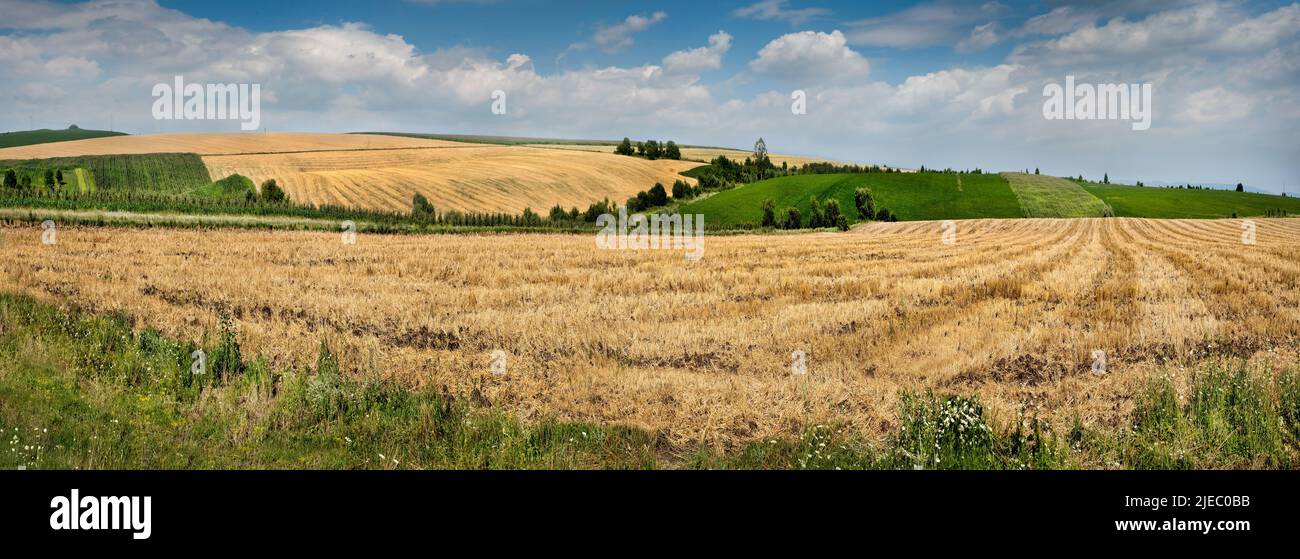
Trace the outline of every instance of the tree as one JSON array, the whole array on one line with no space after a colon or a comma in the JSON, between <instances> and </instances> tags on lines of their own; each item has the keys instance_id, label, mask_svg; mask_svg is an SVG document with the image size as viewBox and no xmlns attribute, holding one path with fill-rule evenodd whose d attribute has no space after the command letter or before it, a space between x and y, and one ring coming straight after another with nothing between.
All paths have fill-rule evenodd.
<instances>
[{"instance_id":1,"label":"tree","mask_svg":"<svg viewBox=\"0 0 1300 559\"><path fill-rule=\"evenodd\" d=\"M55 178L57 185L62 186L66 184L63 174L61 170L56 170L55 174Z\"/></svg>"},{"instance_id":2,"label":"tree","mask_svg":"<svg viewBox=\"0 0 1300 559\"><path fill-rule=\"evenodd\" d=\"M662 149L658 141L654 140L648 140L645 144L645 157L652 160L660 159L662 156Z\"/></svg>"},{"instance_id":3,"label":"tree","mask_svg":"<svg viewBox=\"0 0 1300 559\"><path fill-rule=\"evenodd\" d=\"M1108 173L1106 173L1105 175L1104 173L1103 184L1110 184L1109 178L1108 177Z\"/></svg>"},{"instance_id":4,"label":"tree","mask_svg":"<svg viewBox=\"0 0 1300 559\"><path fill-rule=\"evenodd\" d=\"M859 220L870 220L875 218L876 212L874 198L870 190L864 188L856 189L855 196L855 204L858 214Z\"/></svg>"},{"instance_id":5,"label":"tree","mask_svg":"<svg viewBox=\"0 0 1300 559\"><path fill-rule=\"evenodd\" d=\"M664 149L663 158L673 160L681 160L681 154L680 149L674 141L668 141L666 144Z\"/></svg>"},{"instance_id":6,"label":"tree","mask_svg":"<svg viewBox=\"0 0 1300 559\"><path fill-rule=\"evenodd\" d=\"M681 180L677 180L673 182L672 193L672 197L675 199L683 199L691 197L693 193L690 185Z\"/></svg>"},{"instance_id":7,"label":"tree","mask_svg":"<svg viewBox=\"0 0 1300 559\"><path fill-rule=\"evenodd\" d=\"M1034 173L1035 175L1039 175L1041 174L1039 170L1039 168L1035 168Z\"/></svg>"},{"instance_id":8,"label":"tree","mask_svg":"<svg viewBox=\"0 0 1300 559\"><path fill-rule=\"evenodd\" d=\"M636 147L637 155L642 156L646 156L646 146L645 142L637 142Z\"/></svg>"},{"instance_id":9,"label":"tree","mask_svg":"<svg viewBox=\"0 0 1300 559\"><path fill-rule=\"evenodd\" d=\"M563 208L558 203L549 211L548 220L553 222L566 220L568 216Z\"/></svg>"},{"instance_id":10,"label":"tree","mask_svg":"<svg viewBox=\"0 0 1300 559\"><path fill-rule=\"evenodd\" d=\"M1244 192L1244 184L1239 182L1236 186L1236 192Z\"/></svg>"},{"instance_id":11,"label":"tree","mask_svg":"<svg viewBox=\"0 0 1300 559\"><path fill-rule=\"evenodd\" d=\"M775 227L776 225L775 205L773 199L765 199L762 204L762 218L761 225L764 227Z\"/></svg>"},{"instance_id":12,"label":"tree","mask_svg":"<svg viewBox=\"0 0 1300 559\"><path fill-rule=\"evenodd\" d=\"M830 199L825 202L824 209L823 226L837 227L842 230L848 230L848 225L847 219L842 213L840 206L839 201L835 199Z\"/></svg>"},{"instance_id":13,"label":"tree","mask_svg":"<svg viewBox=\"0 0 1300 559\"><path fill-rule=\"evenodd\" d=\"M530 207L526 207L523 211L522 216L522 223L525 225L541 225L541 218L539 215L532 211Z\"/></svg>"},{"instance_id":14,"label":"tree","mask_svg":"<svg viewBox=\"0 0 1300 559\"><path fill-rule=\"evenodd\" d=\"M7 169L4 174L3 185L6 189L16 189L18 186L18 180L15 171L12 169Z\"/></svg>"},{"instance_id":15,"label":"tree","mask_svg":"<svg viewBox=\"0 0 1300 559\"><path fill-rule=\"evenodd\" d=\"M601 201L591 204L582 217L585 222L596 222L600 215L611 214L615 211L607 197Z\"/></svg>"},{"instance_id":16,"label":"tree","mask_svg":"<svg viewBox=\"0 0 1300 559\"><path fill-rule=\"evenodd\" d=\"M663 206L667 204L669 199L666 191L664 187L661 183L656 183L648 192L650 204L654 207Z\"/></svg>"},{"instance_id":17,"label":"tree","mask_svg":"<svg viewBox=\"0 0 1300 559\"><path fill-rule=\"evenodd\" d=\"M261 199L266 202L277 203L283 203L288 202L289 198L282 188L279 187L275 179L269 179L261 184Z\"/></svg>"},{"instance_id":18,"label":"tree","mask_svg":"<svg viewBox=\"0 0 1300 559\"><path fill-rule=\"evenodd\" d=\"M784 215L785 216L780 226L782 229L798 229L802 227L802 222L801 215L798 209L794 207L790 207L785 210Z\"/></svg>"},{"instance_id":19,"label":"tree","mask_svg":"<svg viewBox=\"0 0 1300 559\"><path fill-rule=\"evenodd\" d=\"M53 170L46 169L44 173L44 184L47 188L51 188L51 189L55 187L55 176Z\"/></svg>"},{"instance_id":20,"label":"tree","mask_svg":"<svg viewBox=\"0 0 1300 559\"><path fill-rule=\"evenodd\" d=\"M810 199L810 208L807 225L811 228L821 228L827 225L824 219L825 215L822 203L814 195Z\"/></svg>"},{"instance_id":21,"label":"tree","mask_svg":"<svg viewBox=\"0 0 1300 559\"><path fill-rule=\"evenodd\" d=\"M617 155L632 156L636 154L635 150L629 138L625 137L621 143L616 147L615 152Z\"/></svg>"},{"instance_id":22,"label":"tree","mask_svg":"<svg viewBox=\"0 0 1300 559\"><path fill-rule=\"evenodd\" d=\"M435 212L434 206L420 193L414 193L412 203L412 216L419 218L428 218L434 216Z\"/></svg>"},{"instance_id":23,"label":"tree","mask_svg":"<svg viewBox=\"0 0 1300 559\"><path fill-rule=\"evenodd\" d=\"M626 206L628 212L633 213L638 212L642 210L640 198L636 197L629 197L625 203L625 208Z\"/></svg>"}]
</instances>

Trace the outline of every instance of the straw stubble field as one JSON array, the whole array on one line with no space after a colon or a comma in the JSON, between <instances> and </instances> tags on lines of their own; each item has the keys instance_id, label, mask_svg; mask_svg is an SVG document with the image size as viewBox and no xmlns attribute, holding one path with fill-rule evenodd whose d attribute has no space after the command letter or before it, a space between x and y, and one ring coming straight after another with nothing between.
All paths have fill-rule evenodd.
<instances>
[{"instance_id":1,"label":"straw stubble field","mask_svg":"<svg viewBox=\"0 0 1300 559\"><path fill-rule=\"evenodd\" d=\"M980 394L996 417L1013 422L1020 413L1115 430L1125 424L1133 396L1152 371L1173 371L1207 357L1227 354L1293 366L1300 327L1300 220L1259 220L1258 244L1242 245L1239 221L1169 221L1134 219L959 221L957 243L944 245L935 222L872 224L845 234L709 236L703 260L687 262L678 251L601 251L587 235L365 236L346 246L335 233L63 228L55 246L43 246L36 228L0 229L7 288L100 312L122 311L171 335L197 340L215 327L222 308L232 313L248 353L266 355L275 366L309 368L322 340L340 353L350 374L395 377L413 385L444 386L466 394L476 388L487 402L527 419L560 418L630 424L661 432L671 444L734 444L793 433L817 423L846 424L879 437L895 426L897 400L901 389ZM507 353L507 375L492 375L489 356L498 349ZM1107 351L1107 375L1090 374L1094 350ZM807 374L791 374L791 352L808 354Z\"/></svg>"}]
</instances>

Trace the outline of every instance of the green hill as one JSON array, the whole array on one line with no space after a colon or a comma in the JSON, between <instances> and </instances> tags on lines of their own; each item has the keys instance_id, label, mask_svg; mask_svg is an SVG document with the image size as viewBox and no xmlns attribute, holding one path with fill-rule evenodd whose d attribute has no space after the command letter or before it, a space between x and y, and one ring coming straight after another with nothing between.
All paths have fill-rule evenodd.
<instances>
[{"instance_id":1,"label":"green hill","mask_svg":"<svg viewBox=\"0 0 1300 559\"><path fill-rule=\"evenodd\" d=\"M1261 216L1271 212L1284 211L1289 215L1300 215L1300 199L1288 197L1220 190L1184 189L1086 183L1081 187L1113 208L1114 215L1122 217L1175 218L1219 218Z\"/></svg>"},{"instance_id":2,"label":"green hill","mask_svg":"<svg viewBox=\"0 0 1300 559\"><path fill-rule=\"evenodd\" d=\"M1087 191L1074 181L1062 178L1024 173L1001 173L1007 179L1012 190L1015 194L1026 217L1041 218L1101 217L1106 215L1111 211L1102 200Z\"/></svg>"},{"instance_id":3,"label":"green hill","mask_svg":"<svg viewBox=\"0 0 1300 559\"><path fill-rule=\"evenodd\" d=\"M878 206L889 210L901 220L924 220L1025 217L1006 179L998 175L963 173L865 173L859 174L796 175L767 180L736 188L687 205L680 212L704 214L710 224L756 224L761 222L763 200L772 199L778 210L792 206L798 208L803 215L808 215L811 197L816 196L819 200L836 199L852 224L856 219L854 192L860 187L871 189Z\"/></svg>"},{"instance_id":4,"label":"green hill","mask_svg":"<svg viewBox=\"0 0 1300 559\"><path fill-rule=\"evenodd\" d=\"M67 129L61 130L44 129L27 131L20 131L0 133L0 148L4 148L67 141L102 137L127 135L125 133L96 130L81 129L73 125Z\"/></svg>"}]
</instances>

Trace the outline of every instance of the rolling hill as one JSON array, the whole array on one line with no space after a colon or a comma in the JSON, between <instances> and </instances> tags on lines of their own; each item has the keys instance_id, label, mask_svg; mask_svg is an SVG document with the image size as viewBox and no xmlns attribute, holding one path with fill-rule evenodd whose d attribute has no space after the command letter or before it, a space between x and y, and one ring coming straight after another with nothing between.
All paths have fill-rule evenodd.
<instances>
[{"instance_id":1,"label":"rolling hill","mask_svg":"<svg viewBox=\"0 0 1300 559\"><path fill-rule=\"evenodd\" d=\"M761 222L763 200L772 199L779 210L788 207L797 207L803 215L807 215L811 197L816 196L819 200L836 199L852 224L856 219L854 192L862 186L871 190L878 206L889 210L902 220L921 220L1025 217L1005 177L990 174L952 173L868 173L857 174L796 175L762 181L720 193L685 206L681 212L704 214L707 222L718 224L756 224Z\"/></svg>"},{"instance_id":2,"label":"rolling hill","mask_svg":"<svg viewBox=\"0 0 1300 559\"><path fill-rule=\"evenodd\" d=\"M1261 216L1283 209L1288 215L1300 215L1300 199L1290 197L1224 190L1211 190L1129 186L1086 183L1082 188L1112 207L1116 216L1126 217L1173 218L1218 218Z\"/></svg>"},{"instance_id":3,"label":"rolling hill","mask_svg":"<svg viewBox=\"0 0 1300 559\"><path fill-rule=\"evenodd\" d=\"M126 133L106 131L81 129L74 125L62 130L41 129L37 130L8 132L0 133L0 148L5 148L80 140L92 138L124 136Z\"/></svg>"},{"instance_id":4,"label":"rolling hill","mask_svg":"<svg viewBox=\"0 0 1300 559\"><path fill-rule=\"evenodd\" d=\"M507 145L490 145L387 135L275 133L230 133L222 134L171 134L112 137L0 149L0 161L65 158L68 165L87 167L77 162L91 155L137 162L139 157L183 153L200 160L206 174L177 187L186 191L238 173L258 183L275 178L294 202L407 212L415 192L425 195L438 210L519 213L527 207L540 212L558 203L566 208L582 207L605 198L621 201L658 183L670 184L675 180L693 181L678 174L700 164L686 161L653 161L601 153ZM148 181L123 187L157 189Z\"/></svg>"}]
</instances>

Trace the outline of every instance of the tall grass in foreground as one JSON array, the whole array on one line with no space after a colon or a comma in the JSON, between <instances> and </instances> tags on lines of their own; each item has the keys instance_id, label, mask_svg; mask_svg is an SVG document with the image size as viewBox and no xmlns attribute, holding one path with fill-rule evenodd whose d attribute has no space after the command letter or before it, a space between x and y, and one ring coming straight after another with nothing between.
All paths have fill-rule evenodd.
<instances>
[{"instance_id":1,"label":"tall grass in foreground","mask_svg":"<svg viewBox=\"0 0 1300 559\"><path fill-rule=\"evenodd\" d=\"M1190 376L1187 396L1181 396L1172 379L1158 376L1137 399L1131 427L1117 434L1076 427L1061 435L1036 418L1022 418L1013 426L995 425L977 398L927 393L903 393L898 411L899 427L883 444L872 444L843 426L812 425L798 438L765 440L726 452L664 448L655 434L628 427L545 420L526 422L475 402L482 398L430 389L413 389L371 376L343 375L334 352L322 342L315 366L299 371L274 370L261 358L246 359L233 326L225 319L219 332L199 342L175 341L147 328L135 328L131 317L67 312L25 296L0 294L0 440L0 467L121 469L126 468L649 468L661 467L824 469L1044 469L1087 467L1179 468L1293 468L1300 429L1300 375L1259 375L1236 363L1212 364ZM192 357L200 348L207 354L207 368L195 370Z\"/></svg>"}]
</instances>

